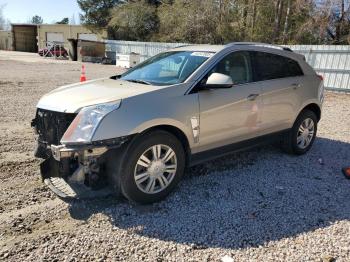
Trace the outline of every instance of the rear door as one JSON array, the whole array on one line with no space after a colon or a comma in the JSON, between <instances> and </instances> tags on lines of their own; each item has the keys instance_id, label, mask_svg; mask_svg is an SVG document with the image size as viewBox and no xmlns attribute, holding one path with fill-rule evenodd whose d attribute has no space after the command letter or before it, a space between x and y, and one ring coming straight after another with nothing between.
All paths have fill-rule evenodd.
<instances>
[{"instance_id":1,"label":"rear door","mask_svg":"<svg viewBox=\"0 0 350 262\"><path fill-rule=\"evenodd\" d=\"M253 65L255 81L260 84L262 89L261 100L263 109L261 119L261 135L275 132L290 128L293 124L295 113L300 107L299 89L302 88L302 81L303 73L298 63L293 59L275 54L264 52L253 52Z\"/></svg>"},{"instance_id":2,"label":"rear door","mask_svg":"<svg viewBox=\"0 0 350 262\"><path fill-rule=\"evenodd\" d=\"M231 88L227 88L207 90L199 90L200 114L200 150L207 150L248 139L257 136L259 132L259 121L261 109L261 104L259 95L261 92L260 84L253 83L253 77L249 52L237 51L226 56L218 63L213 68L202 81L205 82L208 77L213 73L219 73L229 75L232 79L234 84Z\"/></svg>"}]
</instances>

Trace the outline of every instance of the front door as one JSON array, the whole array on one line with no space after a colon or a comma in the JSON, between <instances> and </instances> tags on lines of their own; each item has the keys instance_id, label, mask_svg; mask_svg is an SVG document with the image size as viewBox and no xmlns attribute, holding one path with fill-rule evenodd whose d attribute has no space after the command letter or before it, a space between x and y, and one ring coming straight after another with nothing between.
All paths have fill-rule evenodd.
<instances>
[{"instance_id":1,"label":"front door","mask_svg":"<svg viewBox=\"0 0 350 262\"><path fill-rule=\"evenodd\" d=\"M206 150L226 145L248 139L257 136L259 131L259 124L261 116L261 100L260 98L261 90L258 84L252 82L253 78L251 67L251 60L248 52L238 51L228 55L219 62L208 74L203 80L204 82L213 73L219 73L227 75L231 77L234 84L231 88L217 88L209 90L199 90L200 114L200 126L199 151Z\"/></svg>"}]
</instances>

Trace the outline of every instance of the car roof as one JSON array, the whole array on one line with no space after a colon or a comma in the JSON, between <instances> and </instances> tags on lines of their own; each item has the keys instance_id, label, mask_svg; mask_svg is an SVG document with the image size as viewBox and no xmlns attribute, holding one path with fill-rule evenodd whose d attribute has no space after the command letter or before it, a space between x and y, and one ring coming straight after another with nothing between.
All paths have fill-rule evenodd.
<instances>
[{"instance_id":1,"label":"car roof","mask_svg":"<svg viewBox=\"0 0 350 262\"><path fill-rule=\"evenodd\" d=\"M241 49L248 49L252 51L256 50L257 51L263 51L275 53L286 56L298 59L303 59L304 56L296 53L287 47L276 45L264 43L248 42L233 42L226 45L211 45L207 44L197 45L185 45L174 48L168 51L195 51L208 52L212 52L216 53L228 48L233 48L238 50Z\"/></svg>"},{"instance_id":2,"label":"car roof","mask_svg":"<svg viewBox=\"0 0 350 262\"><path fill-rule=\"evenodd\" d=\"M221 45L210 45L205 44L201 45L186 45L177 47L170 50L168 51L195 51L212 52L218 52L224 49L227 46Z\"/></svg>"}]
</instances>

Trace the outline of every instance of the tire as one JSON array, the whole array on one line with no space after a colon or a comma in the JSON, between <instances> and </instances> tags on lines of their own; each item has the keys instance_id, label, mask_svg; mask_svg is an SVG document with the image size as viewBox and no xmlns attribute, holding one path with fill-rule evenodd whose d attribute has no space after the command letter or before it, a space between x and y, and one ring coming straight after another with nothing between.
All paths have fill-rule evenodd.
<instances>
[{"instance_id":1,"label":"tire","mask_svg":"<svg viewBox=\"0 0 350 262\"><path fill-rule=\"evenodd\" d=\"M296 120L292 128L289 132L284 135L282 143L282 149L289 154L300 155L304 154L309 151L312 146L316 136L317 130L317 126L318 120L316 115L313 111L307 110L303 110L299 115ZM313 127L313 131L311 136L311 129L305 127L306 126L310 127L311 124L308 126L309 121L312 121ZM302 126L304 130L308 129L308 131L302 132L301 131Z\"/></svg>"},{"instance_id":2,"label":"tire","mask_svg":"<svg viewBox=\"0 0 350 262\"><path fill-rule=\"evenodd\" d=\"M130 201L142 204L148 204L160 201L166 197L176 186L182 178L185 167L185 151L180 141L173 135L167 132L159 130L148 133L136 138L131 143L125 155L120 174L120 185L122 194ZM167 159L171 156L169 160ZM163 159L168 161L163 161Z\"/></svg>"}]
</instances>

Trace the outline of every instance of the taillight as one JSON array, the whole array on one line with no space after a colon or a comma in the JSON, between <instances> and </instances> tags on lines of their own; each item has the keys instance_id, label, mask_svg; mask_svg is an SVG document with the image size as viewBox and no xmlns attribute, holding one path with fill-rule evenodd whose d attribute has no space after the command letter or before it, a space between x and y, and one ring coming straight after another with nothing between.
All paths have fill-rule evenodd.
<instances>
[{"instance_id":1,"label":"taillight","mask_svg":"<svg viewBox=\"0 0 350 262\"><path fill-rule=\"evenodd\" d=\"M322 82L324 79L325 78L321 75L317 74L317 76Z\"/></svg>"}]
</instances>

